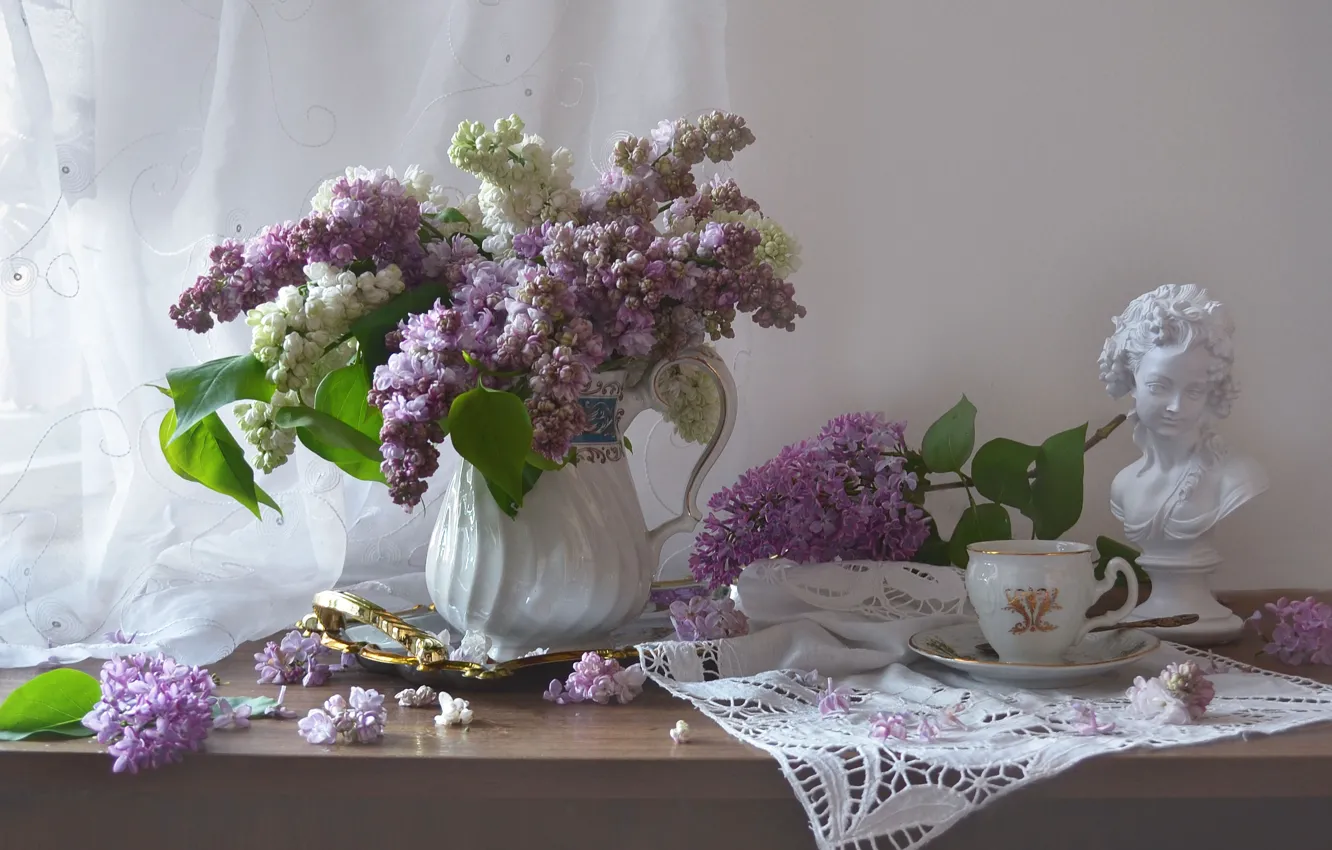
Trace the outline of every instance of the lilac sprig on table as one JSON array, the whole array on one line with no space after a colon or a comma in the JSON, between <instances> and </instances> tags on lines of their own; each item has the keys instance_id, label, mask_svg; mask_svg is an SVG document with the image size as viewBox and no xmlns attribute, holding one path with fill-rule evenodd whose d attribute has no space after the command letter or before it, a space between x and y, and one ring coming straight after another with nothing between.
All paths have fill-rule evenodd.
<instances>
[{"instance_id":1,"label":"lilac sprig on table","mask_svg":"<svg viewBox=\"0 0 1332 850\"><path fill-rule=\"evenodd\" d=\"M669 605L669 613L678 640L690 642L722 639L749 634L749 624L747 616L736 608L733 600L728 598L717 600L704 596L694 596L687 601L676 600Z\"/></svg>"},{"instance_id":2,"label":"lilac sprig on table","mask_svg":"<svg viewBox=\"0 0 1332 850\"><path fill-rule=\"evenodd\" d=\"M642 692L646 674L640 664L636 663L624 668L614 658L605 658L594 652L586 652L580 661L574 663L573 670L562 684L558 679L552 680L542 698L559 705L573 704L589 701L599 704L608 704L613 700L621 704L629 703Z\"/></svg>"},{"instance_id":3,"label":"lilac sprig on table","mask_svg":"<svg viewBox=\"0 0 1332 850\"><path fill-rule=\"evenodd\" d=\"M1165 724L1190 724L1201 718L1215 696L1215 687L1195 662L1170 663L1158 676L1148 679L1140 676L1135 678L1134 683L1126 692L1130 712L1141 718Z\"/></svg>"},{"instance_id":4,"label":"lilac sprig on table","mask_svg":"<svg viewBox=\"0 0 1332 850\"><path fill-rule=\"evenodd\" d=\"M339 742L366 744L378 742L382 739L387 718L387 711L383 704L383 697L376 690L352 687L347 698L337 693L327 699L322 708L311 709L305 718L298 721L298 732L309 744L330 745Z\"/></svg>"},{"instance_id":5,"label":"lilac sprig on table","mask_svg":"<svg viewBox=\"0 0 1332 850\"><path fill-rule=\"evenodd\" d=\"M298 683L308 687L321 685L327 682L333 673L346 668L355 657L345 653L341 655L325 648L315 636L306 636L297 630L291 630L279 642L269 641L261 652L254 654L256 662L255 669L259 674L258 683L286 685ZM331 663L334 658L338 659L337 663Z\"/></svg>"},{"instance_id":6,"label":"lilac sprig on table","mask_svg":"<svg viewBox=\"0 0 1332 850\"><path fill-rule=\"evenodd\" d=\"M1277 620L1262 651L1290 665L1301 665L1307 663L1332 664L1332 606L1311 596L1303 600L1291 601L1284 597L1255 611L1245 622L1261 635L1265 609Z\"/></svg>"},{"instance_id":7,"label":"lilac sprig on table","mask_svg":"<svg viewBox=\"0 0 1332 850\"><path fill-rule=\"evenodd\" d=\"M1096 712L1092 705L1081 701L1074 701L1069 708L1072 714L1070 725L1077 734L1083 736L1099 735L1112 733L1116 728L1116 724L1111 721L1101 722L1097 717Z\"/></svg>"},{"instance_id":8,"label":"lilac sprig on table","mask_svg":"<svg viewBox=\"0 0 1332 850\"><path fill-rule=\"evenodd\" d=\"M139 654L113 658L104 663L99 678L103 698L83 717L82 724L95 732L99 743L107 746L107 753L114 758L113 771L135 773L142 769L180 761L186 751L199 751L213 726L211 699L213 682L207 669L181 664L161 654L154 657Z\"/></svg>"},{"instance_id":9,"label":"lilac sprig on table","mask_svg":"<svg viewBox=\"0 0 1332 850\"><path fill-rule=\"evenodd\" d=\"M846 713L850 706L851 689L844 685L834 687L832 678L828 678L825 688L818 693L817 707L821 716Z\"/></svg>"},{"instance_id":10,"label":"lilac sprig on table","mask_svg":"<svg viewBox=\"0 0 1332 850\"><path fill-rule=\"evenodd\" d=\"M890 422L878 413L852 413L832 419L815 438L787 446L775 458L742 474L736 484L714 493L689 563L694 576L714 587L733 583L746 565L779 556L798 563L856 559L909 560L930 535L930 519L913 499L920 482L916 472L908 468L905 423Z\"/></svg>"}]
</instances>

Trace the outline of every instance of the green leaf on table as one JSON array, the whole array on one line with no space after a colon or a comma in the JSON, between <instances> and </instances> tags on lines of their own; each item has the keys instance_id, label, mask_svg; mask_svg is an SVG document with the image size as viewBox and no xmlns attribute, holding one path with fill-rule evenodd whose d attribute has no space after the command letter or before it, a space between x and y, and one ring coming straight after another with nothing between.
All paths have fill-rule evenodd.
<instances>
[{"instance_id":1,"label":"green leaf on table","mask_svg":"<svg viewBox=\"0 0 1332 850\"><path fill-rule=\"evenodd\" d=\"M448 417L453 447L463 459L469 462L496 488L507 494L518 507L522 506L524 469L531 446L533 428L526 406L519 397L510 393L478 387L461 394L452 403Z\"/></svg>"},{"instance_id":2,"label":"green leaf on table","mask_svg":"<svg viewBox=\"0 0 1332 850\"><path fill-rule=\"evenodd\" d=\"M384 338L410 315L428 311L441 299L447 306L451 301L449 291L442 282L429 281L416 288L403 292L376 309L354 321L350 328L351 335L357 340L361 358L371 370L387 362L389 355Z\"/></svg>"},{"instance_id":3,"label":"green leaf on table","mask_svg":"<svg viewBox=\"0 0 1332 850\"><path fill-rule=\"evenodd\" d=\"M0 730L0 741L18 741L33 738L53 737L58 738L71 738L90 737L97 733L77 721L73 721L59 726L28 732L15 732Z\"/></svg>"},{"instance_id":4,"label":"green leaf on table","mask_svg":"<svg viewBox=\"0 0 1332 850\"><path fill-rule=\"evenodd\" d=\"M977 451L971 465L971 476L980 495L993 502L1012 507L1025 514L1031 505L1032 489L1029 471L1036 458L1038 451L1036 447L1005 438L996 438L982 445Z\"/></svg>"},{"instance_id":5,"label":"green leaf on table","mask_svg":"<svg viewBox=\"0 0 1332 850\"><path fill-rule=\"evenodd\" d=\"M970 544L982 541L1010 539L1012 535L1011 520L1007 510L1001 505L987 502L968 507L961 515L948 544L950 558L953 565L966 568L969 560L969 554L966 547Z\"/></svg>"},{"instance_id":6,"label":"green leaf on table","mask_svg":"<svg viewBox=\"0 0 1332 850\"><path fill-rule=\"evenodd\" d=\"M1038 450L1035 460L1035 477L1032 483L1032 499L1029 511L1023 513L1033 521L1033 535L1040 539L1056 539L1075 525L1080 517L1083 507L1084 475L1084 447L1087 424L1054 435L1045 441Z\"/></svg>"},{"instance_id":7,"label":"green leaf on table","mask_svg":"<svg viewBox=\"0 0 1332 850\"><path fill-rule=\"evenodd\" d=\"M259 504L265 504L282 513L273 498L254 482L254 473L244 456L244 452L216 413L211 413L173 440L172 435L177 430L175 410L168 410L159 428L159 441L165 458L172 471L186 480L199 483L217 492L234 498L259 518Z\"/></svg>"},{"instance_id":8,"label":"green leaf on table","mask_svg":"<svg viewBox=\"0 0 1332 850\"><path fill-rule=\"evenodd\" d=\"M974 445L976 408L964 395L959 402L930 426L922 439L921 454L928 469L933 472L960 472L971 454Z\"/></svg>"},{"instance_id":9,"label":"green leaf on table","mask_svg":"<svg viewBox=\"0 0 1332 850\"><path fill-rule=\"evenodd\" d=\"M176 417L176 429L170 439L176 439L223 405L239 400L246 399L269 402L275 390L274 384L266 377L266 367L251 354L247 354L213 360L196 366L168 371L166 376L175 407Z\"/></svg>"},{"instance_id":10,"label":"green leaf on table","mask_svg":"<svg viewBox=\"0 0 1332 850\"><path fill-rule=\"evenodd\" d=\"M81 726L81 720L101 698L101 690L97 679L87 673L69 668L60 668L40 674L17 688L0 706L0 740L19 740L38 733L47 733L71 737L91 735L91 731ZM85 731L75 731L75 724Z\"/></svg>"},{"instance_id":11,"label":"green leaf on table","mask_svg":"<svg viewBox=\"0 0 1332 850\"><path fill-rule=\"evenodd\" d=\"M259 696L261 697L218 697L219 702L214 702L212 706L212 714L214 718L220 717L223 713L219 700L225 699L233 713L243 706L249 706L251 718L263 717L273 714L279 704L276 698Z\"/></svg>"}]
</instances>

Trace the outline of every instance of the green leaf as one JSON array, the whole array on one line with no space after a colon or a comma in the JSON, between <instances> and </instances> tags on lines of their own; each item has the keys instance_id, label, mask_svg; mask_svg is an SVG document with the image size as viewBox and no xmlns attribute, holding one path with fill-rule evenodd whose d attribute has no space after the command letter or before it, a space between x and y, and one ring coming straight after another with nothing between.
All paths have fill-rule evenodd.
<instances>
[{"instance_id":1,"label":"green leaf","mask_svg":"<svg viewBox=\"0 0 1332 850\"><path fill-rule=\"evenodd\" d=\"M359 259L354 261L347 266L347 270L358 276L362 274L375 272L376 270L374 261L370 259Z\"/></svg>"},{"instance_id":2,"label":"green leaf","mask_svg":"<svg viewBox=\"0 0 1332 850\"><path fill-rule=\"evenodd\" d=\"M976 408L964 395L959 402L929 427L922 440L921 453L925 463L931 472L960 472L971 454L974 445Z\"/></svg>"},{"instance_id":3,"label":"green leaf","mask_svg":"<svg viewBox=\"0 0 1332 850\"><path fill-rule=\"evenodd\" d=\"M68 738L91 737L96 733L78 721L75 721L46 729L29 732L16 732L0 730L0 741L17 741L32 738L40 739L45 737Z\"/></svg>"},{"instance_id":4,"label":"green leaf","mask_svg":"<svg viewBox=\"0 0 1332 850\"><path fill-rule=\"evenodd\" d=\"M175 439L170 438L176 427L174 409L166 413L159 430L159 439L165 459L172 470L186 480L199 483L217 492L234 498L259 518L259 503L268 505L281 513L280 509L271 496L255 484L253 470L245 460L244 453L216 413L211 413Z\"/></svg>"},{"instance_id":5,"label":"green leaf","mask_svg":"<svg viewBox=\"0 0 1332 850\"><path fill-rule=\"evenodd\" d=\"M951 559L948 542L943 540L938 533L937 522L931 516L930 527L930 534L911 559L916 562L942 566L951 565Z\"/></svg>"},{"instance_id":6,"label":"green leaf","mask_svg":"<svg viewBox=\"0 0 1332 850\"><path fill-rule=\"evenodd\" d=\"M1096 540L1098 559L1095 569L1095 576L1098 581L1104 577L1109 561L1116 557L1124 558L1133 568L1140 583L1150 580L1138 564L1137 559L1142 552L1127 544L1106 536L1098 536ZM1124 583L1121 578L1117 583Z\"/></svg>"},{"instance_id":7,"label":"green leaf","mask_svg":"<svg viewBox=\"0 0 1332 850\"><path fill-rule=\"evenodd\" d=\"M385 342L386 335L397 327L401 321L410 315L428 311L441 299L446 305L452 302L446 285L438 282L427 282L416 288L402 293L383 305L352 323L350 333L358 342L361 359L372 369L387 362L389 355Z\"/></svg>"},{"instance_id":8,"label":"green leaf","mask_svg":"<svg viewBox=\"0 0 1332 850\"><path fill-rule=\"evenodd\" d=\"M301 427L296 429L297 439L314 454L332 463L352 477L361 480L382 483L387 483L381 467L382 461L377 462L358 452L334 446L324 441L309 428Z\"/></svg>"},{"instance_id":9,"label":"green leaf","mask_svg":"<svg viewBox=\"0 0 1332 850\"><path fill-rule=\"evenodd\" d=\"M314 400L315 410L327 414L365 436L379 446L379 436L383 423L382 414L378 408L369 403L370 373L368 366L361 361L334 371L319 383ZM297 428L297 437L305 446L318 456L333 463L348 474L357 479L383 483L385 479L381 469L381 461L356 450L338 447L309 427Z\"/></svg>"},{"instance_id":10,"label":"green leaf","mask_svg":"<svg viewBox=\"0 0 1332 850\"><path fill-rule=\"evenodd\" d=\"M378 441L344 422L324 412L301 405L278 408L274 414L274 422L284 429L307 429L325 445L354 452L377 463L383 460Z\"/></svg>"},{"instance_id":11,"label":"green leaf","mask_svg":"<svg viewBox=\"0 0 1332 850\"><path fill-rule=\"evenodd\" d=\"M1012 507L1024 513L1028 511L1031 503L1032 493L1029 471L1037 456L1038 448L1004 438L998 438L989 441L978 449L972 461L970 474L980 495L994 502Z\"/></svg>"},{"instance_id":12,"label":"green leaf","mask_svg":"<svg viewBox=\"0 0 1332 850\"><path fill-rule=\"evenodd\" d=\"M275 713L275 710L279 704L277 699L270 697L219 697L218 700L225 699L233 712L242 706L247 705L251 708L250 718L254 718L267 716ZM215 702L212 706L212 714L215 719L223 714L219 703Z\"/></svg>"},{"instance_id":13,"label":"green leaf","mask_svg":"<svg viewBox=\"0 0 1332 850\"><path fill-rule=\"evenodd\" d=\"M503 512L511 518L516 516L519 505L507 494L502 491L490 479L485 479L489 490ZM542 474L542 470L529 464L524 467L522 488L524 497L530 492Z\"/></svg>"},{"instance_id":14,"label":"green leaf","mask_svg":"<svg viewBox=\"0 0 1332 850\"><path fill-rule=\"evenodd\" d=\"M529 451L526 458L526 464L544 471L557 471L563 468L564 464L553 461L533 451Z\"/></svg>"},{"instance_id":15,"label":"green leaf","mask_svg":"<svg viewBox=\"0 0 1332 850\"><path fill-rule=\"evenodd\" d=\"M981 541L1010 539L1012 535L1010 515L1002 505L986 502L967 508L960 517L948 545L951 562L957 567L967 567L969 556L966 546Z\"/></svg>"},{"instance_id":16,"label":"green leaf","mask_svg":"<svg viewBox=\"0 0 1332 850\"><path fill-rule=\"evenodd\" d=\"M175 405L176 427L172 440L177 439L197 423L224 405L234 401L245 399L267 402L271 400L275 387L266 377L266 367L251 354L213 360L193 367L171 370L166 376Z\"/></svg>"},{"instance_id":17,"label":"green leaf","mask_svg":"<svg viewBox=\"0 0 1332 850\"><path fill-rule=\"evenodd\" d=\"M314 402L315 409L329 415L378 442L383 423L382 412L368 401L371 388L371 377L368 367L363 363L357 363L329 373L320 383L316 391Z\"/></svg>"},{"instance_id":18,"label":"green leaf","mask_svg":"<svg viewBox=\"0 0 1332 850\"><path fill-rule=\"evenodd\" d=\"M621 439L626 450L631 453L633 452L633 446L629 436L625 436Z\"/></svg>"},{"instance_id":19,"label":"green leaf","mask_svg":"<svg viewBox=\"0 0 1332 850\"><path fill-rule=\"evenodd\" d=\"M1056 539L1076 524L1082 512L1084 483L1084 447L1087 424L1080 426L1057 434L1046 440L1039 449L1035 461L1036 475L1032 484L1032 503L1026 515L1032 519L1034 537L1041 539Z\"/></svg>"},{"instance_id":20,"label":"green leaf","mask_svg":"<svg viewBox=\"0 0 1332 850\"><path fill-rule=\"evenodd\" d=\"M459 395L452 403L448 417L452 443L459 455L473 465L492 485L511 497L518 507L522 506L524 466L531 447L533 429L526 406L521 399L511 393L475 388Z\"/></svg>"},{"instance_id":21,"label":"green leaf","mask_svg":"<svg viewBox=\"0 0 1332 850\"><path fill-rule=\"evenodd\" d=\"M74 735L72 725L80 722L101 698L101 690L97 679L81 671L69 668L60 668L40 674L17 688L0 706L0 731L16 736L7 739L14 740L41 732L48 732L69 736Z\"/></svg>"},{"instance_id":22,"label":"green leaf","mask_svg":"<svg viewBox=\"0 0 1332 850\"><path fill-rule=\"evenodd\" d=\"M444 223L459 223L470 224L470 220L455 207L448 207L437 219Z\"/></svg>"}]
</instances>

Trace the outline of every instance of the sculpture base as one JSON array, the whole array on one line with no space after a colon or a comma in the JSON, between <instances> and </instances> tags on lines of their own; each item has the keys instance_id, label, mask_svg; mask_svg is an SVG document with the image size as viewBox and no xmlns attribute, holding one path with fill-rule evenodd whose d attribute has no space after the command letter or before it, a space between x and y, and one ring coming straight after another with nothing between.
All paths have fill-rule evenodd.
<instances>
[{"instance_id":1,"label":"sculpture base","mask_svg":"<svg viewBox=\"0 0 1332 850\"><path fill-rule=\"evenodd\" d=\"M1183 566L1150 563L1140 558L1139 563L1151 578L1151 590L1149 598L1135 609L1126 620L1133 621L1191 613L1200 616L1197 622L1184 627L1147 630L1161 639L1198 647L1232 643L1240 638L1244 621L1215 599L1209 587L1209 578L1217 564Z\"/></svg>"}]
</instances>

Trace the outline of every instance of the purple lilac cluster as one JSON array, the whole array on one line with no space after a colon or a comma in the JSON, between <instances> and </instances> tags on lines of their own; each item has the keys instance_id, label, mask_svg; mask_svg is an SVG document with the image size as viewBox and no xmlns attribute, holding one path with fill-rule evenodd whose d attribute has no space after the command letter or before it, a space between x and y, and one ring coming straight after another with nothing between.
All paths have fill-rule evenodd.
<instances>
[{"instance_id":1,"label":"purple lilac cluster","mask_svg":"<svg viewBox=\"0 0 1332 850\"><path fill-rule=\"evenodd\" d=\"M689 565L695 577L715 587L735 582L745 565L778 556L799 563L852 559L910 559L928 537L930 519L911 497L920 483L915 472L907 470L905 423L888 422L878 413L853 413L831 420L815 438L785 447L777 457L742 474L735 485L719 490L709 501L710 512L696 541Z\"/></svg>"},{"instance_id":2,"label":"purple lilac cluster","mask_svg":"<svg viewBox=\"0 0 1332 850\"><path fill-rule=\"evenodd\" d=\"M286 685L299 682L304 686L318 686L327 682L333 672L342 666L328 664L332 656L331 652L323 647L317 637L303 635L299 630L292 630L285 635L280 642L269 641L263 651L254 655L256 662L255 669L259 674L258 683Z\"/></svg>"},{"instance_id":3,"label":"purple lilac cluster","mask_svg":"<svg viewBox=\"0 0 1332 850\"><path fill-rule=\"evenodd\" d=\"M340 739L347 742L365 744L378 742L382 739L387 718L387 709L383 706L384 697L375 690L352 687L347 699L338 694L331 696L321 708L311 709L305 718L298 721L298 732L309 744L328 745L337 743Z\"/></svg>"},{"instance_id":4,"label":"purple lilac cluster","mask_svg":"<svg viewBox=\"0 0 1332 850\"><path fill-rule=\"evenodd\" d=\"M160 654L155 657L140 654L112 658L103 665L100 676L102 698L82 719L83 725L96 733L97 739L115 759L112 771L136 773L141 769L179 761L185 751L198 751L213 725L211 698L213 682L207 669L181 664Z\"/></svg>"},{"instance_id":5,"label":"purple lilac cluster","mask_svg":"<svg viewBox=\"0 0 1332 850\"><path fill-rule=\"evenodd\" d=\"M1293 601L1283 597L1273 603L1266 603L1265 610L1275 616L1276 622L1264 650L1265 654L1274 655L1285 664L1298 665L1307 663L1332 664L1332 607L1312 597ZM1264 609L1258 609L1246 621L1261 633L1261 625L1264 618Z\"/></svg>"},{"instance_id":6,"label":"purple lilac cluster","mask_svg":"<svg viewBox=\"0 0 1332 850\"><path fill-rule=\"evenodd\" d=\"M573 670L563 684L557 679L550 682L543 698L558 705L564 705L590 701L600 704L607 704L613 699L622 704L630 702L641 693L646 676L640 664L634 664L624 669L615 659L605 658L594 652L586 652L580 661L574 663Z\"/></svg>"},{"instance_id":7,"label":"purple lilac cluster","mask_svg":"<svg viewBox=\"0 0 1332 850\"><path fill-rule=\"evenodd\" d=\"M596 186L584 192L575 221L544 222L514 236L514 257L501 263L478 256L460 260L458 254L476 250L459 237L447 249L461 276L452 302L404 321L396 338L397 352L375 372L371 401L383 411L383 468L394 501L409 507L418 504L439 461L436 446L446 436L437 424L454 397L476 385L477 371L462 358L464 352L490 375L489 384L523 396L534 429L532 449L550 460L561 461L587 424L579 399L598 367L621 358L669 356L706 338L732 337L736 315L748 312L760 326L790 329L806 310L794 302L794 288L754 257L762 235L743 221L709 221L699 216L714 209L758 212L757 204L741 195L733 180L697 187L692 169L704 160L725 161L754 140L740 117L716 112L697 121L664 122L649 139L632 137L617 144L611 165ZM519 375L504 383L494 373ZM660 230L659 217L671 226Z\"/></svg>"},{"instance_id":8,"label":"purple lilac cluster","mask_svg":"<svg viewBox=\"0 0 1332 850\"><path fill-rule=\"evenodd\" d=\"M364 172L355 177L340 177L332 183L329 210L315 211L296 222L273 225L244 242L228 238L211 250L209 267L169 310L169 316L180 328L202 333L212 328L215 321L228 322L272 299L282 287L305 284L304 265L322 262L344 267L358 260L370 261L378 268L397 263L409 287L420 281L426 252L418 236L422 212L420 203L405 192L401 182L384 172Z\"/></svg>"},{"instance_id":9,"label":"purple lilac cluster","mask_svg":"<svg viewBox=\"0 0 1332 850\"><path fill-rule=\"evenodd\" d=\"M716 600L706 596L694 596L687 602L679 600L672 602L669 608L671 620L679 640L691 642L722 639L749 634L749 624L747 616L735 608L734 600L727 598Z\"/></svg>"}]
</instances>

